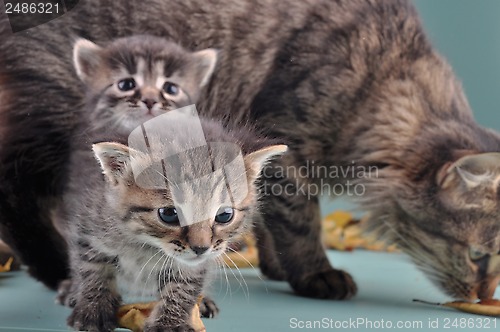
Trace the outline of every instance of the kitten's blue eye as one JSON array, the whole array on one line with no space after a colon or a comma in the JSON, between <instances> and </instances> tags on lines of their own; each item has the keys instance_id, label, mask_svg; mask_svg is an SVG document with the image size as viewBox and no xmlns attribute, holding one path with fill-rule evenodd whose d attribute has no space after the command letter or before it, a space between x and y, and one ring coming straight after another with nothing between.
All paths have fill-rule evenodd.
<instances>
[{"instance_id":1,"label":"kitten's blue eye","mask_svg":"<svg viewBox=\"0 0 500 332\"><path fill-rule=\"evenodd\" d=\"M163 87L163 89L166 93L170 95L175 96L179 94L179 87L175 84L170 82L166 82Z\"/></svg>"},{"instance_id":2,"label":"kitten's blue eye","mask_svg":"<svg viewBox=\"0 0 500 332\"><path fill-rule=\"evenodd\" d=\"M122 80L117 83L118 89L122 91L129 91L135 88L136 86L135 80L132 78L128 78Z\"/></svg>"},{"instance_id":3,"label":"kitten's blue eye","mask_svg":"<svg viewBox=\"0 0 500 332\"><path fill-rule=\"evenodd\" d=\"M217 214L215 218L215 221L219 223L224 223L224 224L229 222L233 219L234 213L234 209L229 207L221 207L217 212Z\"/></svg>"},{"instance_id":4,"label":"kitten's blue eye","mask_svg":"<svg viewBox=\"0 0 500 332\"><path fill-rule=\"evenodd\" d=\"M178 224L179 220L177 212L175 208L171 207L166 207L164 208L159 208L158 211L159 218L164 222L168 224Z\"/></svg>"}]
</instances>

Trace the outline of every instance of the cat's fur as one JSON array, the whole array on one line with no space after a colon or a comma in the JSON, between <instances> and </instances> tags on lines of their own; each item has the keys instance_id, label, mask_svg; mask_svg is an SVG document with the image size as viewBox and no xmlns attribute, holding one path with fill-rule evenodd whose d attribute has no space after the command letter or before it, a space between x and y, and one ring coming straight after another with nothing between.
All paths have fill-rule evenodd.
<instances>
[{"instance_id":1,"label":"cat's fur","mask_svg":"<svg viewBox=\"0 0 500 332\"><path fill-rule=\"evenodd\" d=\"M57 237L40 222L47 214L44 208L51 197L60 195L67 173L68 139L81 117L75 109L81 100L79 85L72 76L69 42L75 34L99 42L125 35L145 32L168 37L189 49L216 48L220 50L220 60L212 80L198 102L199 113L232 123L253 121L268 135L288 139L290 151L265 178L266 184L299 187L303 184L317 184L322 179L285 177L279 173L279 166L341 165L378 166L378 177L354 179L366 187L363 204L372 214L372 227L393 234L390 238L405 249L430 276L436 276L440 286L452 296L460 298L488 297L498 280L497 254L500 244L498 191L491 181L470 186L463 179L486 168L469 167L477 162L463 162L462 156L500 151L500 138L496 133L482 128L475 123L461 88L448 65L432 48L424 33L413 6L406 0L275 1L271 0L221 1L134 1L125 3L87 0L58 20L24 33L5 38L0 47L0 80L5 102L1 103L2 129L0 213L6 239L34 269L36 275L50 285L65 276L63 258ZM298 294L339 299L351 297L357 289L348 274L331 268L320 242L320 218L317 195L298 194L265 197L263 215L266 227L259 229L259 234L273 234L260 249L273 246L278 255L261 249L261 267L265 273L276 278L286 278ZM345 183L348 179L324 179L330 184ZM498 170L490 167L491 177L483 176L482 180L496 177ZM57 260L49 269L44 267L51 257ZM38 91L43 91L43 100L34 99ZM2 37L8 28L3 20ZM33 204L29 210L24 208L27 201ZM476 255L476 247L487 255Z\"/></svg>"},{"instance_id":2,"label":"cat's fur","mask_svg":"<svg viewBox=\"0 0 500 332\"><path fill-rule=\"evenodd\" d=\"M252 215L256 213L258 195L256 180L264 163L269 159L286 151L286 145L271 146L249 153L257 144L251 141L241 142L241 133L232 133L217 123L209 120L201 120L210 152L210 161L197 151L192 150L192 135L190 123L165 123L164 127L172 133L175 125L185 129L181 135L176 134L175 139L167 133L163 136L149 135L148 140L152 147L151 152L139 152L119 143L100 143L93 146L94 152L102 167L101 171L91 152L84 146L73 154L73 174L64 203L64 214L70 227L69 233L73 284L71 299L73 311L67 322L77 330L96 331L110 331L116 327L116 310L121 300L120 293L124 291L137 296L155 296L159 301L145 327L145 331L192 331L189 322L192 310L219 256L224 253L229 242L251 226ZM232 203L225 194L227 183L218 176L212 176L209 181L205 181L202 188L176 181L180 178L192 179L201 174L210 174L214 168L225 166L225 172L232 172L225 150L214 147L212 143L228 142L236 144L244 149L245 174L238 174L239 180L230 184L234 191L243 190L248 193L243 199ZM136 178L137 174L133 164L141 166L145 171L156 166L165 158L163 173L169 184L162 189L144 187ZM195 211L208 211L211 218L202 220L188 220L188 225L181 228L182 222L166 223L160 219L159 208L175 207L178 214L187 216L185 206ZM219 208L229 207L234 209L234 217L227 223L219 223L214 220ZM182 151L182 167L168 160L173 145ZM173 188L181 188L182 192L173 194ZM176 200L180 193L183 201Z\"/></svg>"}]
</instances>

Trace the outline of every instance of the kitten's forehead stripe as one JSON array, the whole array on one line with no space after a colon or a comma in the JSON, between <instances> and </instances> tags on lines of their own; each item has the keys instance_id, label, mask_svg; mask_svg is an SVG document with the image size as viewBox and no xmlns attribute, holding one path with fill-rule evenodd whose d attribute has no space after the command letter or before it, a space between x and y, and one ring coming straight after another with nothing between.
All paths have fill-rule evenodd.
<instances>
[{"instance_id":1,"label":"kitten's forehead stripe","mask_svg":"<svg viewBox=\"0 0 500 332\"><path fill-rule=\"evenodd\" d=\"M169 57L164 60L164 71L163 73L165 77L171 77L176 73L180 74L181 76L184 75L184 68L186 65L185 60L179 57Z\"/></svg>"},{"instance_id":2,"label":"kitten's forehead stripe","mask_svg":"<svg viewBox=\"0 0 500 332\"><path fill-rule=\"evenodd\" d=\"M135 75L138 71L136 58L133 54L126 50L121 50L114 54L112 52L108 58L108 63L110 67L114 70L119 70L123 68L131 75Z\"/></svg>"},{"instance_id":3,"label":"kitten's forehead stripe","mask_svg":"<svg viewBox=\"0 0 500 332\"><path fill-rule=\"evenodd\" d=\"M152 74L162 74L166 77L172 76L175 72L179 71L183 72L185 66L189 66L189 53L185 51L178 45L172 42L165 41L164 39L150 36L144 36L144 38L139 38L132 40L124 41L120 41L111 46L111 50L108 55L109 66L113 69L118 69L123 66L132 76L142 71ZM155 67L155 63L162 63L161 71L156 72ZM146 64L141 70L138 66L139 59Z\"/></svg>"}]
</instances>

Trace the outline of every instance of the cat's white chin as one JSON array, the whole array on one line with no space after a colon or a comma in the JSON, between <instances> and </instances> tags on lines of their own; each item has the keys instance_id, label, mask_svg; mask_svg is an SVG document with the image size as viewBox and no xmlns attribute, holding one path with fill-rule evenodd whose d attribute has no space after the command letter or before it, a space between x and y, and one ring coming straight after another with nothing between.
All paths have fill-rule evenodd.
<instances>
[{"instance_id":1,"label":"cat's white chin","mask_svg":"<svg viewBox=\"0 0 500 332\"><path fill-rule=\"evenodd\" d=\"M175 256L175 258L179 263L192 268L195 267L200 267L211 262L212 260L213 262L218 255L219 254L212 253L208 253L203 255L197 256Z\"/></svg>"},{"instance_id":2,"label":"cat's white chin","mask_svg":"<svg viewBox=\"0 0 500 332\"><path fill-rule=\"evenodd\" d=\"M206 256L182 257L178 256L174 258L180 263L187 266L192 267L197 267L207 262L210 258L208 255Z\"/></svg>"}]
</instances>

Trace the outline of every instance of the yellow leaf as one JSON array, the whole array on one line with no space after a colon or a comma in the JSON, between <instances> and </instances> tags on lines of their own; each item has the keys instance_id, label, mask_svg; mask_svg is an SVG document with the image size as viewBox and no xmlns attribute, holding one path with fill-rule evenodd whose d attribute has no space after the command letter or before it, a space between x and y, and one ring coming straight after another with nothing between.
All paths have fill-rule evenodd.
<instances>
[{"instance_id":1,"label":"yellow leaf","mask_svg":"<svg viewBox=\"0 0 500 332\"><path fill-rule=\"evenodd\" d=\"M451 308L459 310L465 312L480 315L493 316L495 317L500 316L500 300L492 299L484 299L479 302L473 303L471 302L457 301L442 303L437 303L429 302L415 299L412 301L426 304L442 306Z\"/></svg>"},{"instance_id":2,"label":"yellow leaf","mask_svg":"<svg viewBox=\"0 0 500 332\"><path fill-rule=\"evenodd\" d=\"M7 272L11 270L11 266L14 260L13 257L10 257L4 265L1 265L0 263L0 272Z\"/></svg>"},{"instance_id":3,"label":"yellow leaf","mask_svg":"<svg viewBox=\"0 0 500 332\"><path fill-rule=\"evenodd\" d=\"M118 315L118 323L120 327L129 329L135 332L142 332L144 327L145 321L149 316L153 310L157 302L150 302L146 303L135 303L121 306L118 310L117 317ZM206 332L204 325L200 317L199 304L197 303L193 309L191 316L191 324L196 332ZM197 301L200 302L201 300Z\"/></svg>"}]
</instances>

